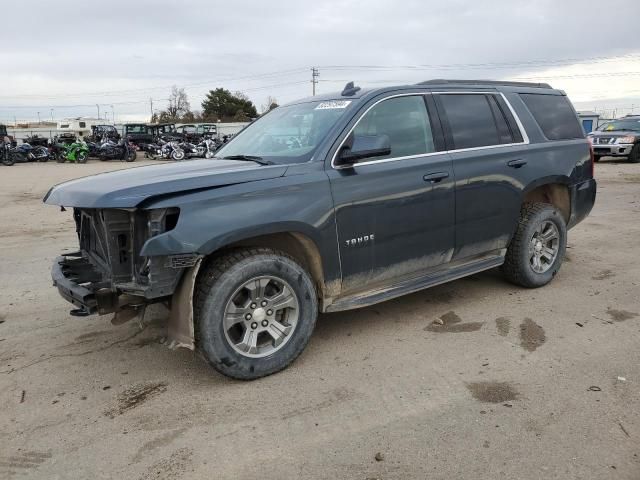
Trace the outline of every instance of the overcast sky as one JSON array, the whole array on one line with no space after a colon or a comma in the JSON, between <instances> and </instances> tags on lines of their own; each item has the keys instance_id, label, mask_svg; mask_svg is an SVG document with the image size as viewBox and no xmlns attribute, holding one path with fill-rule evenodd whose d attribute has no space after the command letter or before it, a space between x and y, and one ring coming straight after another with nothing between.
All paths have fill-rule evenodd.
<instances>
[{"instance_id":1,"label":"overcast sky","mask_svg":"<svg viewBox=\"0 0 640 480\"><path fill-rule=\"evenodd\" d=\"M204 93L219 86L245 92L259 108L271 94L281 103L311 94L311 66L318 66L320 74L319 92L339 91L348 79L364 86L410 83L432 78L528 79L549 82L555 87L565 89L578 108L618 108L617 114L640 112L640 1L505 0L445 1L351 0L307 2L302 0L244 1L181 0L31 1L3 3L4 20L0 29L0 122L13 123L14 116L20 121L37 119L37 111L45 119L73 116L96 116L98 103L102 114L114 112L117 120L149 119L151 97L156 110L164 107L172 84L186 88L193 109L199 109Z\"/></svg>"}]
</instances>

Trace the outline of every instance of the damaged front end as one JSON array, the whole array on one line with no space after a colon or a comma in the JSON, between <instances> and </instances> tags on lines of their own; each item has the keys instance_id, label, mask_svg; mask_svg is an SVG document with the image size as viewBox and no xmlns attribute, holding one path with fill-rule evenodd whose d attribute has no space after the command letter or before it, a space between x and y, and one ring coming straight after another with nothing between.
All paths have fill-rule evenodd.
<instances>
[{"instance_id":1,"label":"damaged front end","mask_svg":"<svg viewBox=\"0 0 640 480\"><path fill-rule=\"evenodd\" d=\"M188 277L189 289L188 295L192 295L193 282L201 259L197 254L158 256L144 256L140 254L146 242L153 237L170 231L176 227L180 213L178 208L158 209L96 209L74 208L74 217L79 243L79 251L65 254L56 259L52 268L52 279L61 296L77 307L69 313L78 316L115 313L113 324L120 324L143 314L147 305L159 302L166 302L168 307L174 293L178 292L183 277ZM170 320L170 334L180 346L193 347L192 335L187 332L174 331L172 336ZM181 314L172 310L171 317ZM191 306L191 297L186 304Z\"/></svg>"}]
</instances>

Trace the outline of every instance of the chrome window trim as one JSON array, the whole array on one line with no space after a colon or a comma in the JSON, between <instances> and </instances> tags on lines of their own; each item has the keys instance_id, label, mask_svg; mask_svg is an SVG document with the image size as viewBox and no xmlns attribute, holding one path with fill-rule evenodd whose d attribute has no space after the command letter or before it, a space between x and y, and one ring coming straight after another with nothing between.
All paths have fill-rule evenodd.
<instances>
[{"instance_id":1,"label":"chrome window trim","mask_svg":"<svg viewBox=\"0 0 640 480\"><path fill-rule=\"evenodd\" d=\"M398 94L382 98L371 105L365 111L351 128L334 153L331 162L331 167L336 170L347 168L353 168L354 165L363 166L378 163L383 163L446 154L450 153L474 151L522 145L528 145L530 142L529 138L519 117L506 97L503 92L489 91L459 91L415 92ZM485 94L500 95L509 109L514 118L523 139L521 142L474 147L447 150L407 156L394 157L378 160L373 160L345 165L336 165L335 161L338 153L344 144L361 120L373 107L386 100L399 97L408 96L443 95L448 94Z\"/></svg>"}]
</instances>

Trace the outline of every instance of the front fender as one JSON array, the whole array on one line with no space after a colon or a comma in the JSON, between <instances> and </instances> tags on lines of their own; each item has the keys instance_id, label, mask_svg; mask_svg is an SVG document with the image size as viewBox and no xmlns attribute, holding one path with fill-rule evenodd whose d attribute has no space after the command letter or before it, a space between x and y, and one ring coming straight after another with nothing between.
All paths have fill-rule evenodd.
<instances>
[{"instance_id":1,"label":"front fender","mask_svg":"<svg viewBox=\"0 0 640 480\"><path fill-rule=\"evenodd\" d=\"M173 205L181 210L175 229L147 240L139 253L143 256L189 254L208 255L230 244L254 237L277 233L300 233L314 242L321 257L325 280L340 279L337 238L332 198L328 179L324 171L312 171L306 174L289 177L282 177L195 193L151 204L148 208L166 208Z\"/></svg>"}]
</instances>

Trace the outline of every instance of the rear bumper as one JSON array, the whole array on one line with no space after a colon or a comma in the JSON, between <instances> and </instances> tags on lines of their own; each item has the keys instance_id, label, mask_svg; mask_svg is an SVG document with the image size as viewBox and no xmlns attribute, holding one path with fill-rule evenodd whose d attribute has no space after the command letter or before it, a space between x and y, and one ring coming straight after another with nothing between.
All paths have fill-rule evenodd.
<instances>
[{"instance_id":1,"label":"rear bumper","mask_svg":"<svg viewBox=\"0 0 640 480\"><path fill-rule=\"evenodd\" d=\"M570 187L571 203L571 215L567 227L571 228L588 216L592 209L595 202L597 185L595 179L589 179L589 180L579 183Z\"/></svg>"},{"instance_id":2,"label":"rear bumper","mask_svg":"<svg viewBox=\"0 0 640 480\"><path fill-rule=\"evenodd\" d=\"M97 312L97 301L94 288L87 288L87 284L91 286L102 281L100 274L94 268L78 251L74 253L65 255L56 258L53 264L51 273L54 287L57 287L59 294L66 300L72 304L77 308L88 314L92 314Z\"/></svg>"}]
</instances>

